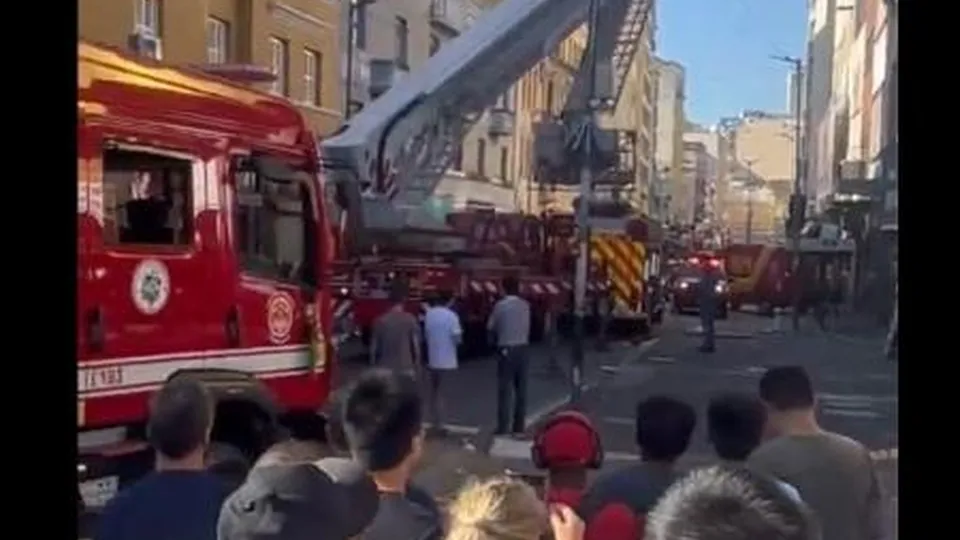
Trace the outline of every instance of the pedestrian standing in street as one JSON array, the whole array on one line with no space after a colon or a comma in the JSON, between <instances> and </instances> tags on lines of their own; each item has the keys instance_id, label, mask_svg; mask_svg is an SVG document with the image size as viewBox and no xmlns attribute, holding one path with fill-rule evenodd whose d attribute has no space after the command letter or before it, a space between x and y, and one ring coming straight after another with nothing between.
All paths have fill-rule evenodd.
<instances>
[{"instance_id":1,"label":"pedestrian standing in street","mask_svg":"<svg viewBox=\"0 0 960 540\"><path fill-rule=\"evenodd\" d=\"M108 503L97 523L96 540L154 540L181 539L212 540L216 539L216 526L222 503L229 494L229 487L222 479L205 469L205 452L209 443L214 417L212 398L202 384L183 376L168 381L153 398L147 426L147 437L156 454L155 471L118 495Z\"/></svg>"},{"instance_id":2,"label":"pedestrian standing in street","mask_svg":"<svg viewBox=\"0 0 960 540\"><path fill-rule=\"evenodd\" d=\"M676 461L688 448L696 422L696 413L689 404L666 396L653 396L640 402L636 410L636 439L641 461L634 465L603 473L596 479L583 496L578 507L578 513L587 523L587 539L592 540L635 540L636 535L629 531L643 531L645 516L667 489L678 477L675 467ZM637 520L633 527L625 527L622 521L623 509ZM611 530L628 531L627 537L614 534Z\"/></svg>"},{"instance_id":3,"label":"pedestrian standing in street","mask_svg":"<svg viewBox=\"0 0 960 540\"><path fill-rule=\"evenodd\" d=\"M502 435L506 434L508 429L516 436L522 436L525 429L526 406L528 375L527 347L529 343L531 310L528 302L519 296L519 285L516 277L507 277L502 284L505 294L494 306L488 321L487 328L497 346L497 424L495 434ZM512 403L512 424L511 421L511 401Z\"/></svg>"},{"instance_id":4,"label":"pedestrian standing in street","mask_svg":"<svg viewBox=\"0 0 960 540\"><path fill-rule=\"evenodd\" d=\"M391 285L389 296L391 307L373 323L369 352L371 365L393 369L411 376L419 382L421 378L421 339L420 326L415 316L406 311L407 288L405 283L395 279Z\"/></svg>"},{"instance_id":5,"label":"pedestrian standing in street","mask_svg":"<svg viewBox=\"0 0 960 540\"><path fill-rule=\"evenodd\" d=\"M429 407L433 433L442 436L446 435L442 415L442 389L445 378L458 368L457 348L461 342L463 332L459 317L451 307L454 298L450 291L440 291L432 301L432 305L427 311L424 317L424 329L427 353L427 361L429 384Z\"/></svg>"},{"instance_id":6,"label":"pedestrian standing in street","mask_svg":"<svg viewBox=\"0 0 960 540\"><path fill-rule=\"evenodd\" d=\"M894 288L893 311L887 335L885 349L885 357L890 360L895 360L897 356L899 331L898 324L898 282L895 281Z\"/></svg>"},{"instance_id":7,"label":"pedestrian standing in street","mask_svg":"<svg viewBox=\"0 0 960 540\"><path fill-rule=\"evenodd\" d=\"M443 527L441 514L433 498L426 492L412 483L411 479L425 452L422 405L417 382L410 377L392 370L374 369L363 373L351 387L345 399L342 413L345 434L352 456L364 466L377 486L380 497L379 507L375 518L362 535L363 540L440 540L443 536Z\"/></svg>"},{"instance_id":8,"label":"pedestrian standing in street","mask_svg":"<svg viewBox=\"0 0 960 540\"><path fill-rule=\"evenodd\" d=\"M719 307L719 294L717 290L720 278L719 270L708 264L703 263L700 274L700 279L698 285L698 303L699 313L703 335L703 342L698 351L705 353L715 353L715 321Z\"/></svg>"},{"instance_id":9,"label":"pedestrian standing in street","mask_svg":"<svg viewBox=\"0 0 960 540\"><path fill-rule=\"evenodd\" d=\"M801 497L817 515L822 526L823 540L878 540L883 538L881 493L873 462L866 447L860 443L842 435L823 430L818 424L815 413L816 403L812 384L805 370L797 365L770 368L763 376L759 384L760 397L766 407L769 434L774 436L753 452L748 461L749 467L784 481L797 488Z\"/></svg>"},{"instance_id":10,"label":"pedestrian standing in street","mask_svg":"<svg viewBox=\"0 0 960 540\"><path fill-rule=\"evenodd\" d=\"M693 471L668 489L649 514L643 540L821 540L820 531L815 519L803 505L791 499L770 478L741 467L714 466Z\"/></svg>"}]
</instances>

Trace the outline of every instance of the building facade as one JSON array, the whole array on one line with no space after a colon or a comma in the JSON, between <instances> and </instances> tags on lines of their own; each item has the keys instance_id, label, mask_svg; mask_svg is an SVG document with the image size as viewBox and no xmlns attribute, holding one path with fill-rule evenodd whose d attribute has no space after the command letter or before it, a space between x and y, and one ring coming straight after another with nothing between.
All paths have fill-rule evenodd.
<instances>
[{"instance_id":1,"label":"building facade","mask_svg":"<svg viewBox=\"0 0 960 540\"><path fill-rule=\"evenodd\" d=\"M731 130L735 161L741 163L750 162L753 177L773 193L777 207L776 214L785 216L794 184L796 172L795 120L791 115L768 113L757 111L746 111L740 117Z\"/></svg>"},{"instance_id":2,"label":"building facade","mask_svg":"<svg viewBox=\"0 0 960 540\"><path fill-rule=\"evenodd\" d=\"M685 118L685 70L681 63L655 58L653 62L656 85L655 167L656 177L662 187L661 191L656 194L661 220L672 220L672 201L678 197L684 181L683 160L683 149Z\"/></svg>"},{"instance_id":3,"label":"building facade","mask_svg":"<svg viewBox=\"0 0 960 540\"><path fill-rule=\"evenodd\" d=\"M250 82L255 86L284 96L300 108L313 130L320 136L333 132L341 123L341 103L339 39L340 31L340 7L337 3L302 0L287 0L271 2L216 0L87 0L78 3L79 13L78 33L80 38L131 51L176 65L193 66L239 80L259 71L273 72L273 82Z\"/></svg>"},{"instance_id":4,"label":"building facade","mask_svg":"<svg viewBox=\"0 0 960 540\"><path fill-rule=\"evenodd\" d=\"M731 176L734 171L735 162L731 140L728 133L719 126L711 126L707 127L691 124L686 124L686 130L683 135L683 141L703 144L707 166L706 171L707 205L709 209L707 216L707 220L710 226L722 229L726 219L727 205Z\"/></svg>"}]
</instances>

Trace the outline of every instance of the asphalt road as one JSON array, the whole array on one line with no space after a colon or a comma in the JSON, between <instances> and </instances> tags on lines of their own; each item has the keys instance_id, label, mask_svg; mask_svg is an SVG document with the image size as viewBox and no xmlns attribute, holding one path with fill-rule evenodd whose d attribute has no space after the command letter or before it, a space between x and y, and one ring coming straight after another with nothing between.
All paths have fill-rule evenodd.
<instances>
[{"instance_id":1,"label":"asphalt road","mask_svg":"<svg viewBox=\"0 0 960 540\"><path fill-rule=\"evenodd\" d=\"M717 353L707 355L698 352L697 320L693 317L675 317L664 325L656 342L645 350L623 355L620 364L606 368L597 385L587 391L578 407L589 416L599 428L607 457L605 468L615 468L637 458L634 440L634 406L643 397L655 394L667 394L686 400L694 406L702 417L711 396L723 391L755 391L759 378L767 367L791 364L804 365L812 376L819 400L819 416L824 427L860 440L871 449L891 507L895 508L897 497L897 416L898 384L896 364L882 358L882 337L819 332L806 320L798 334L791 331L773 332L774 322L770 319L736 313L718 325ZM506 467L524 474L534 473L528 460L530 442L496 439L488 451ZM682 468L714 462L706 437L704 422L699 420L691 447L681 461ZM789 321L783 321L782 328L789 328Z\"/></svg>"}]
</instances>

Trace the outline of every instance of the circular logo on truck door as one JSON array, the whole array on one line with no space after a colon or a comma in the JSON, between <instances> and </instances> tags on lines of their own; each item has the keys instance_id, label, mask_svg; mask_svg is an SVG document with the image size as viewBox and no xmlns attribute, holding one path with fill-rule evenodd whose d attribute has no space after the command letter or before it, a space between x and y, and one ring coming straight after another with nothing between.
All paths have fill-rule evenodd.
<instances>
[{"instance_id":1,"label":"circular logo on truck door","mask_svg":"<svg viewBox=\"0 0 960 540\"><path fill-rule=\"evenodd\" d=\"M267 321L271 342L278 345L286 343L290 338L294 317L295 303L293 299L289 294L282 292L273 293L268 299L267 304Z\"/></svg>"},{"instance_id":2,"label":"circular logo on truck door","mask_svg":"<svg viewBox=\"0 0 960 540\"><path fill-rule=\"evenodd\" d=\"M139 263L134 272L131 287L131 294L134 305L142 314L151 315L159 313L167 304L170 294L170 277L167 268L160 260L148 259Z\"/></svg>"}]
</instances>

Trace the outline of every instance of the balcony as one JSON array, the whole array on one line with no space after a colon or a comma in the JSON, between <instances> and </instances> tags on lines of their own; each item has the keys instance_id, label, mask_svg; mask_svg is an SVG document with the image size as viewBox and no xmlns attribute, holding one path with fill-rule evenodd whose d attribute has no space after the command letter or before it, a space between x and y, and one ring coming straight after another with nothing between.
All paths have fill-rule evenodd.
<instances>
[{"instance_id":1,"label":"balcony","mask_svg":"<svg viewBox=\"0 0 960 540\"><path fill-rule=\"evenodd\" d=\"M430 22L432 27L452 37L461 33L475 21L479 14L479 10L468 0L431 0L429 14Z\"/></svg>"}]
</instances>

